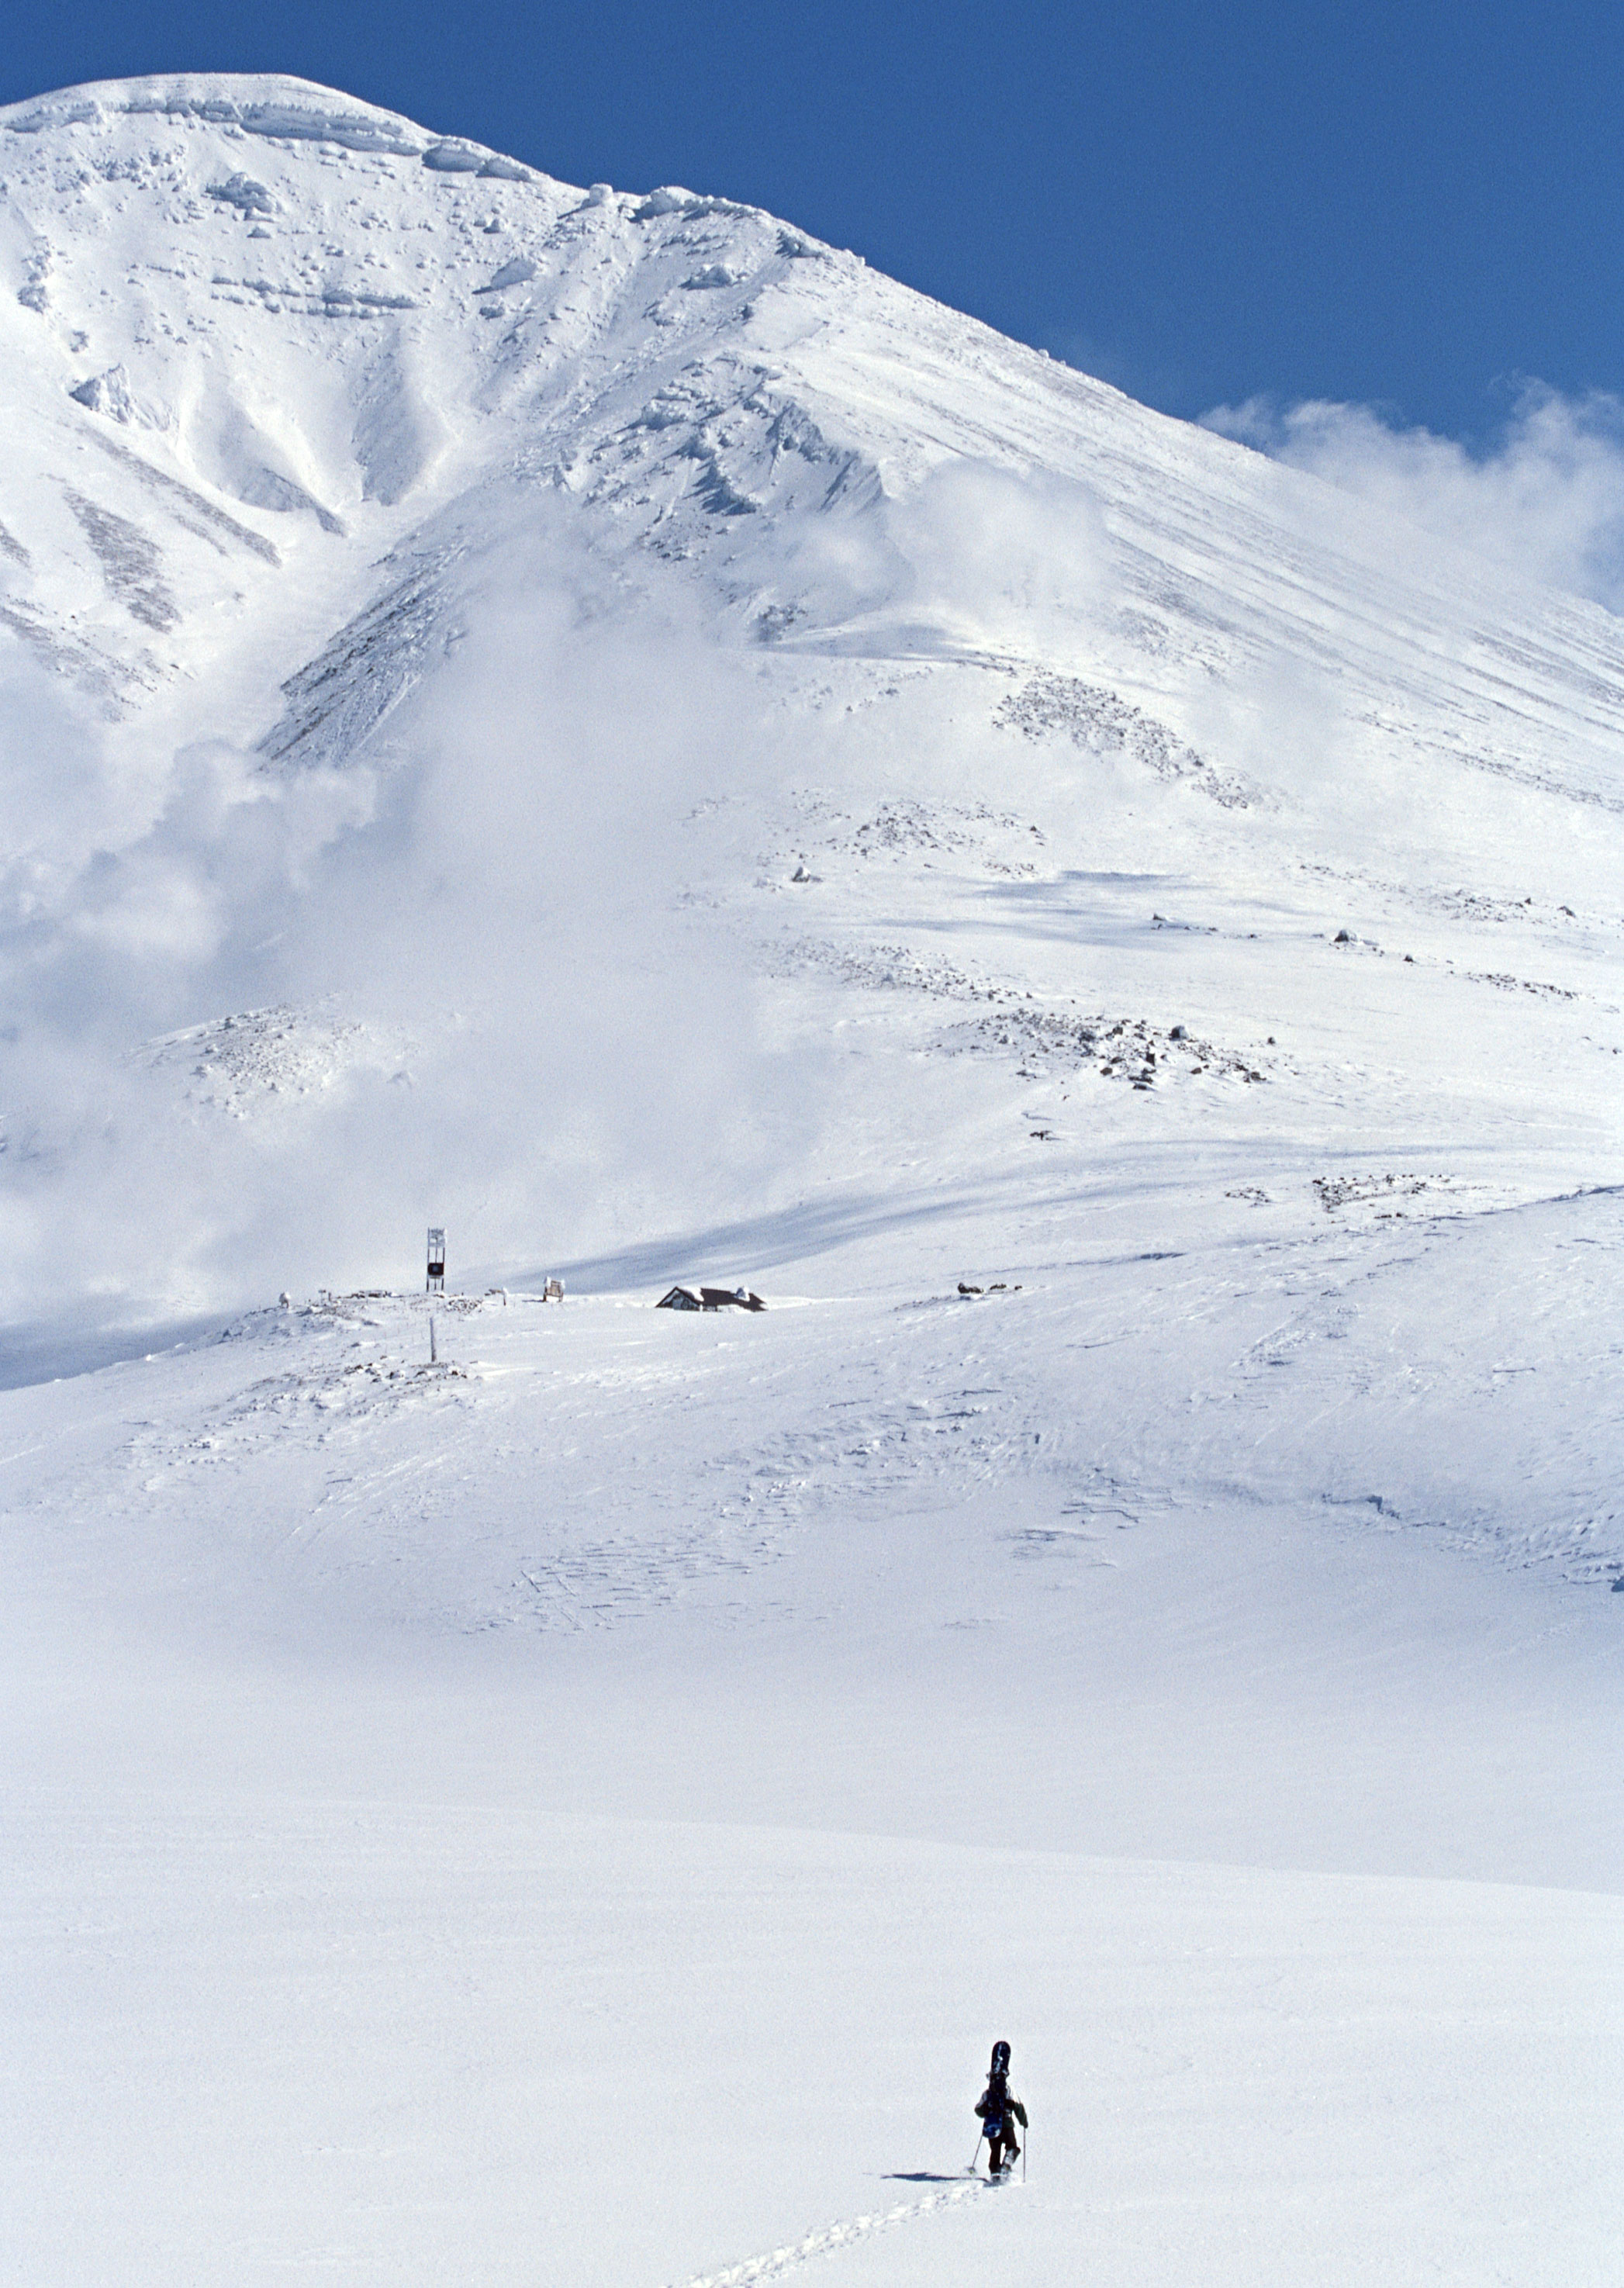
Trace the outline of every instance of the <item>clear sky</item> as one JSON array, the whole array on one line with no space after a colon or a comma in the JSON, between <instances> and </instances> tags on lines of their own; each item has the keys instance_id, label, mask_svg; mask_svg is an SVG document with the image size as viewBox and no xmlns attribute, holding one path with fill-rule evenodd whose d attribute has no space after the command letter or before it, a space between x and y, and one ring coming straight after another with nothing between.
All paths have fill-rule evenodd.
<instances>
[{"instance_id":1,"label":"clear sky","mask_svg":"<svg viewBox=\"0 0 1624 2288\"><path fill-rule=\"evenodd\" d=\"M563 179L640 188L671 180L761 203L920 288L1181 415L1263 394L1374 401L1390 420L1472 439L1495 427L1520 380L1533 376L1565 393L1624 390L1619 273L1624 231L1624 12L1616 0L1495 5L1495 0L1361 0L1361 4L1159 0L971 7L952 0L832 0L821 8L724 0L596 0L595 5L406 0L91 0L56 9L10 3L0 54L0 100L89 79L169 69L282 70L313 78L511 152Z\"/></svg>"}]
</instances>

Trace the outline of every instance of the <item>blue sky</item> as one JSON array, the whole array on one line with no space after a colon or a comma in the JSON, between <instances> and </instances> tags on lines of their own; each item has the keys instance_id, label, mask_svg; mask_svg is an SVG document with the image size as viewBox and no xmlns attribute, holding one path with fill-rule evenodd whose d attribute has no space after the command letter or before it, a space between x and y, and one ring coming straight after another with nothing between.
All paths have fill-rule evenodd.
<instances>
[{"instance_id":1,"label":"blue sky","mask_svg":"<svg viewBox=\"0 0 1624 2288\"><path fill-rule=\"evenodd\" d=\"M592 6L316 0L125 0L26 11L11 0L0 62L0 100L96 77L184 68L295 71L508 150L562 178L638 188L673 180L760 203L921 288L1182 415L1256 397L1374 401L1390 421L1477 440L1498 429L1529 376L1570 396L1624 388L1618 272L1624 239L1624 11L1614 5L1282 4L963 5L961 0L836 0L821 9L702 0L680 7L604 0Z\"/></svg>"}]
</instances>

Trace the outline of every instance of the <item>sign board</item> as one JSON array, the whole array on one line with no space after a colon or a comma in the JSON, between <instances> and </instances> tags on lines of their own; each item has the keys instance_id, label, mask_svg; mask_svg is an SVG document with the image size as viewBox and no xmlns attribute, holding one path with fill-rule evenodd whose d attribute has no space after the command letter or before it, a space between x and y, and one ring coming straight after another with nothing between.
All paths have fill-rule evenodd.
<instances>
[{"instance_id":1,"label":"sign board","mask_svg":"<svg viewBox=\"0 0 1624 2288\"><path fill-rule=\"evenodd\" d=\"M427 1292L442 1291L444 1288L446 1255L444 1229L438 1227L430 1227L427 1235Z\"/></svg>"}]
</instances>

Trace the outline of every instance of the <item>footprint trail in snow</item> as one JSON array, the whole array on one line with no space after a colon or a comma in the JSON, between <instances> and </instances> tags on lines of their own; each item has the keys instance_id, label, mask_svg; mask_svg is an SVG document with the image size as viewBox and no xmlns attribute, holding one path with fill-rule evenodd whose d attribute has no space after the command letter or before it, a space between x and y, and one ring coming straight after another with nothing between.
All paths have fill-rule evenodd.
<instances>
[{"instance_id":1,"label":"footprint trail in snow","mask_svg":"<svg viewBox=\"0 0 1624 2288\"><path fill-rule=\"evenodd\" d=\"M804 2263L994 2189L989 2180L971 2177L910 2203L834 2224L773 2251L688 2280L684 2288L754 2288L754 2284L778 2279Z\"/></svg>"}]
</instances>

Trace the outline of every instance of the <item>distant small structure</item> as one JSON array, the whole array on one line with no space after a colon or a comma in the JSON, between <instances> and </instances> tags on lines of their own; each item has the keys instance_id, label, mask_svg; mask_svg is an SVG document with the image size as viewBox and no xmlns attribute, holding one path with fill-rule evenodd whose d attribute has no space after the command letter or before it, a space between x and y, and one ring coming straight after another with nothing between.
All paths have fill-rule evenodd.
<instances>
[{"instance_id":1,"label":"distant small structure","mask_svg":"<svg viewBox=\"0 0 1624 2288\"><path fill-rule=\"evenodd\" d=\"M446 1258L445 1232L441 1227L429 1227L427 1236L427 1278L426 1291L432 1293L444 1291Z\"/></svg>"},{"instance_id":2,"label":"distant small structure","mask_svg":"<svg viewBox=\"0 0 1624 2288\"><path fill-rule=\"evenodd\" d=\"M703 1285L697 1291L680 1285L672 1287L654 1307L689 1311L716 1311L725 1308L740 1308L755 1312L764 1311L767 1307L760 1297L741 1286L731 1291Z\"/></svg>"},{"instance_id":3,"label":"distant small structure","mask_svg":"<svg viewBox=\"0 0 1624 2288\"><path fill-rule=\"evenodd\" d=\"M733 1291L702 1286L700 1291L702 1308L712 1311L726 1307L738 1307L756 1312L764 1311L766 1307L760 1297L741 1286Z\"/></svg>"},{"instance_id":4,"label":"distant small structure","mask_svg":"<svg viewBox=\"0 0 1624 2288\"><path fill-rule=\"evenodd\" d=\"M564 1285L561 1280L554 1276L550 1276L545 1282L543 1292L543 1302L561 1302L564 1297Z\"/></svg>"}]
</instances>

